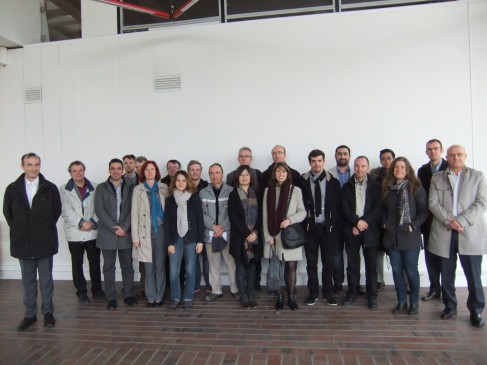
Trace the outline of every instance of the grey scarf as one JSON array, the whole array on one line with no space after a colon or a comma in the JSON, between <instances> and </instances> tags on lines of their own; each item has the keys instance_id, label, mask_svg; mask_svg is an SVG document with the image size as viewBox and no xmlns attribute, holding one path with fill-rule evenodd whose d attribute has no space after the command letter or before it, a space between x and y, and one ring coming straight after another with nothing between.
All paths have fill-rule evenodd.
<instances>
[{"instance_id":1,"label":"grey scarf","mask_svg":"<svg viewBox=\"0 0 487 365\"><path fill-rule=\"evenodd\" d=\"M397 191L399 198L399 225L407 224L411 223L410 213L409 200L409 194L408 190L409 186L409 180L406 179L402 182L398 184L393 185L390 187L390 191Z\"/></svg>"},{"instance_id":2,"label":"grey scarf","mask_svg":"<svg viewBox=\"0 0 487 365\"><path fill-rule=\"evenodd\" d=\"M187 191L181 192L178 190L174 190L174 193L173 193L175 201L178 207L177 210L177 229L179 237L183 237L187 234L189 227L188 228L187 206L187 202L190 198L192 194Z\"/></svg>"}]
</instances>

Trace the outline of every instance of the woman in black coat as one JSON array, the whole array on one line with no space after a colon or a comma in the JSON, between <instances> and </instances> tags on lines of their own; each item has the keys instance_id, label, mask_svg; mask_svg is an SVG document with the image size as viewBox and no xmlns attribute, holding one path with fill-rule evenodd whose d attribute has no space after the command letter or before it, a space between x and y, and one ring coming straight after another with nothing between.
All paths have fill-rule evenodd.
<instances>
[{"instance_id":1,"label":"woman in black coat","mask_svg":"<svg viewBox=\"0 0 487 365\"><path fill-rule=\"evenodd\" d=\"M385 179L383 183L382 192L383 207L382 212L382 223L385 230L383 244L390 259L398 302L393 311L394 314L404 313L417 314L419 302L419 288L420 284L418 266L419 253L422 248L421 225L427 217L428 212L426 194L419 180L416 176L408 160L403 157L398 157L393 161ZM410 289L409 302L409 310L407 306L407 291L405 282L404 273L406 273Z\"/></svg>"},{"instance_id":2,"label":"woman in black coat","mask_svg":"<svg viewBox=\"0 0 487 365\"><path fill-rule=\"evenodd\" d=\"M260 260L260 257L256 257L256 248L258 244L258 231L257 229L260 225L260 211L256 193L253 187L252 177L249 166L241 165L235 172L233 184L235 188L229 195L228 212L231 224L231 228L229 252L234 257L236 265L236 276L237 284L241 297L241 303L244 308L255 308L257 304L254 299L256 267L256 260Z\"/></svg>"}]
</instances>

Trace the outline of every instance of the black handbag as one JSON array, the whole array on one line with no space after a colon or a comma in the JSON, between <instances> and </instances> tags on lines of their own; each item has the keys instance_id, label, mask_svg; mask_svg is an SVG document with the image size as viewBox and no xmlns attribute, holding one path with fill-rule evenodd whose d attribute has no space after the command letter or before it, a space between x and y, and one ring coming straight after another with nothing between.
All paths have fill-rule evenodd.
<instances>
[{"instance_id":1,"label":"black handbag","mask_svg":"<svg viewBox=\"0 0 487 365\"><path fill-rule=\"evenodd\" d=\"M293 249L298 248L304 245L306 240L306 235L304 229L300 223L295 223L290 225L285 228L281 229L281 239L283 247L287 249ZM294 186L291 188L286 215L287 216Z\"/></svg>"}]
</instances>

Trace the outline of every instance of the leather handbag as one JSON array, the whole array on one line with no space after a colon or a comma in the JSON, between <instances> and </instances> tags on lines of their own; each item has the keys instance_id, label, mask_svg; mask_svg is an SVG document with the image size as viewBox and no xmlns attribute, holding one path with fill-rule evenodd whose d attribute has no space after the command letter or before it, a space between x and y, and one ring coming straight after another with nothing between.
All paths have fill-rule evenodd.
<instances>
[{"instance_id":1,"label":"leather handbag","mask_svg":"<svg viewBox=\"0 0 487 365\"><path fill-rule=\"evenodd\" d=\"M300 223L295 223L290 225L285 228L281 229L281 239L283 247L287 249L294 249L303 246L306 240L306 237L304 229ZM287 216L294 186L292 186L289 197L287 210L286 215Z\"/></svg>"}]
</instances>

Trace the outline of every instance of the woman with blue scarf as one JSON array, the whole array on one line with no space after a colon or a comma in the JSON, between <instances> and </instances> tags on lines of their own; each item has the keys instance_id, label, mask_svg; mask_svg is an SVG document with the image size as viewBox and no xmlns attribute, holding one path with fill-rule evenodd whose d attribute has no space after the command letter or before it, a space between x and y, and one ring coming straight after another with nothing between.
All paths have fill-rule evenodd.
<instances>
[{"instance_id":1,"label":"woman with blue scarf","mask_svg":"<svg viewBox=\"0 0 487 365\"><path fill-rule=\"evenodd\" d=\"M178 171L172 179L169 190L170 196L166 198L165 231L165 237L167 244L167 251L169 255L170 269L170 277L171 301L170 308L174 310L179 306L181 299L180 271L183 258L185 265L185 281L183 299L184 305L184 309L191 309L193 304L193 299L195 283L195 265L197 254L202 252L204 239L204 226L202 204L198 192L188 174L184 171Z\"/></svg>"},{"instance_id":2,"label":"woman with blue scarf","mask_svg":"<svg viewBox=\"0 0 487 365\"><path fill-rule=\"evenodd\" d=\"M144 263L145 273L145 291L147 299L147 307L159 307L162 305L166 283L166 273L165 268L166 252L164 248L164 212L165 200L168 194L168 188L166 184L158 182L161 177L159 169L157 165L154 161L146 161L141 168L142 173L139 177L139 185L135 186L133 192L131 218L133 249L133 257L139 261Z\"/></svg>"}]
</instances>

